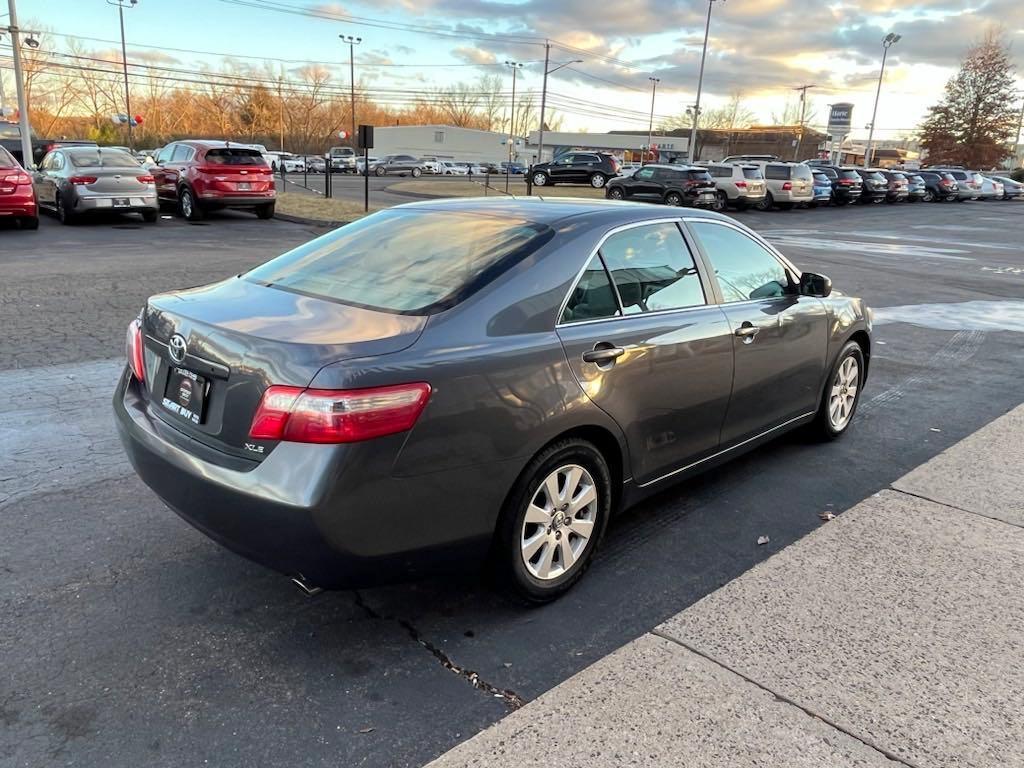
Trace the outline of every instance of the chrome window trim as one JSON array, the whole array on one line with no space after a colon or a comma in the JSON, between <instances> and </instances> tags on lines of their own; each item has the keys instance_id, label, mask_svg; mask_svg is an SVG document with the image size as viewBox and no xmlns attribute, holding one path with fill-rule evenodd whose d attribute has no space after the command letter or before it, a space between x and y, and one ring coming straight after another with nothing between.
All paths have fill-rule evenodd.
<instances>
[{"instance_id":1,"label":"chrome window trim","mask_svg":"<svg viewBox=\"0 0 1024 768\"><path fill-rule=\"evenodd\" d=\"M705 303L701 305L638 313L630 315L623 314L605 318L598 318L576 322L565 322L561 320L568 302L584 273L607 239L616 233L643 226L670 223L678 225L684 220L682 216L643 220L620 225L610 230L604 234L588 256L572 281L569 289L560 305L556 318L555 329L562 327L572 327L595 322L602 322L656 314L662 314L717 305L708 301L707 287L703 285L703 277L698 259L691 253L698 276L702 281L702 289L705 294ZM682 231L680 233L689 252L690 245ZM619 293L613 279L612 286L617 298ZM619 299L619 310L623 309Z\"/></svg>"},{"instance_id":2,"label":"chrome window trim","mask_svg":"<svg viewBox=\"0 0 1024 768\"><path fill-rule=\"evenodd\" d=\"M645 488L706 462L719 457L785 427L814 415L817 411L809 411L786 421L734 445L719 451L706 457L674 470L647 482L638 484L638 488Z\"/></svg>"}]
</instances>

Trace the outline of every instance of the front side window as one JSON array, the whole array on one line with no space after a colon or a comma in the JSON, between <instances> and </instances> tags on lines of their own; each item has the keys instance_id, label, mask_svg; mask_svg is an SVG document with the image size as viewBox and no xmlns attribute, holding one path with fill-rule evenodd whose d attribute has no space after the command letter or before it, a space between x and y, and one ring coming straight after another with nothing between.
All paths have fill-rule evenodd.
<instances>
[{"instance_id":1,"label":"front side window","mask_svg":"<svg viewBox=\"0 0 1024 768\"><path fill-rule=\"evenodd\" d=\"M690 226L701 243L710 261L726 303L783 296L789 291L790 283L787 271L775 256L752 238L731 227L709 222L691 222Z\"/></svg>"},{"instance_id":2,"label":"front side window","mask_svg":"<svg viewBox=\"0 0 1024 768\"><path fill-rule=\"evenodd\" d=\"M616 286L624 313L628 314L681 308L705 304L706 300L696 266L678 226L674 223L668 222L635 227L610 235L601 247L600 252Z\"/></svg>"},{"instance_id":3,"label":"front side window","mask_svg":"<svg viewBox=\"0 0 1024 768\"><path fill-rule=\"evenodd\" d=\"M637 170L633 175L635 179L642 180L649 180L653 178L655 174L655 169L649 168L644 168Z\"/></svg>"},{"instance_id":4,"label":"front side window","mask_svg":"<svg viewBox=\"0 0 1024 768\"><path fill-rule=\"evenodd\" d=\"M431 314L459 303L553 238L552 228L526 220L452 211L392 210L380 211L307 243L244 274L245 279L297 293L383 311L408 314Z\"/></svg>"},{"instance_id":5,"label":"front side window","mask_svg":"<svg viewBox=\"0 0 1024 768\"><path fill-rule=\"evenodd\" d=\"M619 316L620 312L616 297L607 273L599 256L595 255L581 276L563 312L561 322L566 323L577 322Z\"/></svg>"}]
</instances>

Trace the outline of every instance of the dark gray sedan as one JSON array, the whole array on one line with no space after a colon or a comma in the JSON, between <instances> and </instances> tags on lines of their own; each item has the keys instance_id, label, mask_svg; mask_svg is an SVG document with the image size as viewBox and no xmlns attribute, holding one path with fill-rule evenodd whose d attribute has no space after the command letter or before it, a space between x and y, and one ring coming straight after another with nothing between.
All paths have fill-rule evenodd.
<instances>
[{"instance_id":1,"label":"dark gray sedan","mask_svg":"<svg viewBox=\"0 0 1024 768\"><path fill-rule=\"evenodd\" d=\"M487 565L528 601L546 601L566 591L586 570L612 512L801 425L829 439L848 431L868 372L872 315L860 299L834 294L826 277L802 272L752 231L722 215L615 202L492 198L411 204L382 211L320 237L246 273L212 285L153 296L127 331L128 364L114 396L116 423L136 472L178 514L223 545L293 577L305 589L365 585Z\"/></svg>"},{"instance_id":2,"label":"dark gray sedan","mask_svg":"<svg viewBox=\"0 0 1024 768\"><path fill-rule=\"evenodd\" d=\"M39 206L52 209L62 223L69 224L87 214L98 212L139 213L147 223L157 222L159 210L154 177L133 156L123 149L80 146L60 148L47 153L33 177L33 182Z\"/></svg>"}]
</instances>

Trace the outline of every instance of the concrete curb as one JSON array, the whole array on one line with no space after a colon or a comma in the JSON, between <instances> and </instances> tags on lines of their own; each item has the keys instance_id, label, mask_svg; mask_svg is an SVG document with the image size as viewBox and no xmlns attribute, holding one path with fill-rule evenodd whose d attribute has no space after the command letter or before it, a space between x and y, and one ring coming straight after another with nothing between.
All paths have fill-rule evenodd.
<instances>
[{"instance_id":1,"label":"concrete curb","mask_svg":"<svg viewBox=\"0 0 1024 768\"><path fill-rule=\"evenodd\" d=\"M301 224L325 228L336 228L352 222L355 219L341 220L329 220L313 219L290 214L279 212L275 212L274 218L293 223Z\"/></svg>"}]
</instances>

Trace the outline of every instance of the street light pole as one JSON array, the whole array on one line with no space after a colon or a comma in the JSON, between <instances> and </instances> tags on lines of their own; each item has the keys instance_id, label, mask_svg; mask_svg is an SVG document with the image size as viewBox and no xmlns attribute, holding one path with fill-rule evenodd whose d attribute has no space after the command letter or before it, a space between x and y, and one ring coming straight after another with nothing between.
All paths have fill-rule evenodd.
<instances>
[{"instance_id":1,"label":"street light pole","mask_svg":"<svg viewBox=\"0 0 1024 768\"><path fill-rule=\"evenodd\" d=\"M125 102L127 117L127 142L129 150L133 149L132 124L132 115L130 103L129 78L126 51L125 31L123 9L133 7L137 4L138 0L107 0L107 3L118 7L119 11L120 30L121 36L122 58L125 98Z\"/></svg>"},{"instance_id":2,"label":"street light pole","mask_svg":"<svg viewBox=\"0 0 1024 768\"><path fill-rule=\"evenodd\" d=\"M512 161L512 154L514 147L515 125L515 107L516 81L517 71L523 67L523 63L505 60L505 65L511 68L513 74L510 116L509 139L509 148L506 167L506 179L505 192L508 193L510 180L510 165Z\"/></svg>"},{"instance_id":3,"label":"street light pole","mask_svg":"<svg viewBox=\"0 0 1024 768\"><path fill-rule=\"evenodd\" d=\"M809 88L817 87L814 83L793 88L800 92L800 102L801 108L799 122L799 129L793 159L794 163L799 160L799 154L802 142L804 128L806 109L806 93Z\"/></svg>"},{"instance_id":4,"label":"street light pole","mask_svg":"<svg viewBox=\"0 0 1024 768\"><path fill-rule=\"evenodd\" d=\"M536 162L543 162L542 154L544 144L546 97L547 81L548 75L564 67L577 63L582 63L582 60L572 60L561 64L549 70L550 42L545 40L545 50L544 73L542 83L542 91L540 111L540 121Z\"/></svg>"},{"instance_id":5,"label":"street light pole","mask_svg":"<svg viewBox=\"0 0 1024 768\"><path fill-rule=\"evenodd\" d=\"M661 79L651 76L648 78L652 83L652 94L648 137L647 148L646 152L642 155L641 161L641 165L645 165L646 153L651 151L653 131L653 121L655 102L655 98L657 85Z\"/></svg>"},{"instance_id":6,"label":"street light pole","mask_svg":"<svg viewBox=\"0 0 1024 768\"><path fill-rule=\"evenodd\" d=\"M362 38L349 35L339 35L340 39L349 44L350 50L350 82L351 104L351 140L355 142L356 130L356 105L355 90L354 67L354 45L362 43Z\"/></svg>"},{"instance_id":7,"label":"street light pole","mask_svg":"<svg viewBox=\"0 0 1024 768\"><path fill-rule=\"evenodd\" d=\"M890 32L882 41L883 49L883 55L871 121L869 127L869 136L867 141L863 163L864 169L869 167L872 151L873 137L881 86L884 78L884 72L887 54L889 48L901 39L901 35Z\"/></svg>"},{"instance_id":8,"label":"street light pole","mask_svg":"<svg viewBox=\"0 0 1024 768\"><path fill-rule=\"evenodd\" d=\"M25 169L30 169L35 165L32 151L29 114L24 84L24 79L21 58L21 48L20 29L18 25L15 0L8 0L10 26L6 30L11 34L14 70L19 116L20 141L22 150L22 164ZM30 37L29 44L33 42Z\"/></svg>"},{"instance_id":9,"label":"street light pole","mask_svg":"<svg viewBox=\"0 0 1024 768\"><path fill-rule=\"evenodd\" d=\"M713 4L716 0L708 0L708 7L702 53L700 65L694 112L689 143L688 150L688 156L691 163L695 162L698 158L696 156L697 130L700 108L700 102L704 69L709 36L709 31Z\"/></svg>"}]
</instances>

